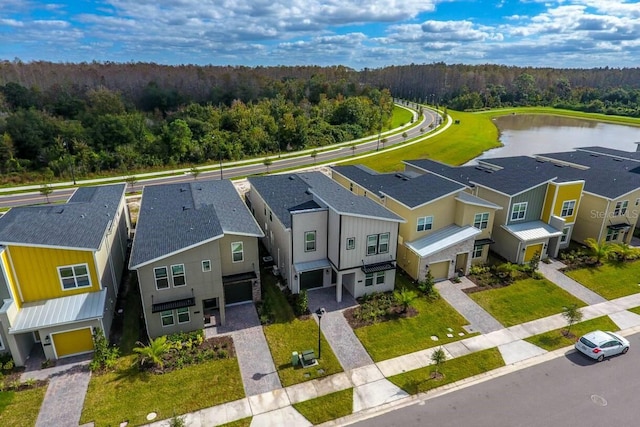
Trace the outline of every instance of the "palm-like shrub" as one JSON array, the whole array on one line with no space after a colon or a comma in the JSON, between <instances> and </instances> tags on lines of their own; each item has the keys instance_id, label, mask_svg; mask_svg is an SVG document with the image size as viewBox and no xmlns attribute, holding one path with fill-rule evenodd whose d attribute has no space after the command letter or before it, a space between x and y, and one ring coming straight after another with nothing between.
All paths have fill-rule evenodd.
<instances>
[{"instance_id":1,"label":"palm-like shrub","mask_svg":"<svg viewBox=\"0 0 640 427\"><path fill-rule=\"evenodd\" d=\"M403 313L406 313L411 302L417 298L416 292L404 288L394 292L394 297L397 302L401 305Z\"/></svg>"},{"instance_id":2,"label":"palm-like shrub","mask_svg":"<svg viewBox=\"0 0 640 427\"><path fill-rule=\"evenodd\" d=\"M164 365L163 356L171 349L171 344L167 340L166 335L153 339L148 345L144 345L138 341L139 346L134 348L133 351L138 354L139 363L141 367L149 366L162 368Z\"/></svg>"},{"instance_id":3,"label":"palm-like shrub","mask_svg":"<svg viewBox=\"0 0 640 427\"><path fill-rule=\"evenodd\" d=\"M612 245L606 242L600 242L593 238L587 238L584 243L589 247L592 256L596 259L597 263L601 262L602 258L606 258L612 250Z\"/></svg>"},{"instance_id":4,"label":"palm-like shrub","mask_svg":"<svg viewBox=\"0 0 640 427\"><path fill-rule=\"evenodd\" d=\"M640 251L636 248L632 247L626 243L618 243L612 247L611 252L608 254L613 257L619 261L624 261L637 259L640 255Z\"/></svg>"}]
</instances>

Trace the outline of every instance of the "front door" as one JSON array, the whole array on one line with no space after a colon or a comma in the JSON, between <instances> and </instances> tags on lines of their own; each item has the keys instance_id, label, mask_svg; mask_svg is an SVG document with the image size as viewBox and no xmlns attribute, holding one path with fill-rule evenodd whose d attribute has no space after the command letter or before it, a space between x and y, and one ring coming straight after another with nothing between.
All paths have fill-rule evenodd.
<instances>
[{"instance_id":1,"label":"front door","mask_svg":"<svg viewBox=\"0 0 640 427\"><path fill-rule=\"evenodd\" d=\"M456 273L461 275L462 276L466 275L467 271L467 267L468 253L460 253L456 255L455 267L455 271Z\"/></svg>"}]
</instances>

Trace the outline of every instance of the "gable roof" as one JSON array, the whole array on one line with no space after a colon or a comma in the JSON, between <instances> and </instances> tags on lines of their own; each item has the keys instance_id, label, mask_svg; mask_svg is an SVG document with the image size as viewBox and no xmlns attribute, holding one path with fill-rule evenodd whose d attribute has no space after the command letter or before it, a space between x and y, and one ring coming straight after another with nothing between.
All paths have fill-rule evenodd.
<instances>
[{"instance_id":1,"label":"gable roof","mask_svg":"<svg viewBox=\"0 0 640 427\"><path fill-rule=\"evenodd\" d=\"M233 234L262 237L263 234L232 183L226 179L221 181L200 181L191 183L144 186L136 231L129 266L134 269L153 261L228 234Z\"/></svg>"},{"instance_id":2,"label":"gable roof","mask_svg":"<svg viewBox=\"0 0 640 427\"><path fill-rule=\"evenodd\" d=\"M640 162L640 151L631 152L604 147L594 146L589 147L582 147L576 148L576 151L582 151L591 153L595 153L626 159L632 160Z\"/></svg>"},{"instance_id":3,"label":"gable roof","mask_svg":"<svg viewBox=\"0 0 640 427\"><path fill-rule=\"evenodd\" d=\"M405 222L402 218L370 199L354 194L319 171L303 173L250 177L249 181L252 187L260 194L274 214L278 217L286 228L291 228L291 221L290 212L292 208L302 206L308 209L312 206L309 202L314 202L320 207L327 207L343 215L364 217L397 222Z\"/></svg>"},{"instance_id":4,"label":"gable roof","mask_svg":"<svg viewBox=\"0 0 640 427\"><path fill-rule=\"evenodd\" d=\"M54 247L90 250L98 250L105 234L111 225L124 196L126 184L115 184L102 186L79 187L70 198L67 203L53 205L16 207L11 209L0 218L0 245L24 245Z\"/></svg>"},{"instance_id":5,"label":"gable roof","mask_svg":"<svg viewBox=\"0 0 640 427\"><path fill-rule=\"evenodd\" d=\"M379 196L386 195L396 200L410 208L414 208L447 195L463 190L466 186L460 183L432 174L390 173L379 173L359 165L353 166L336 166L331 169L342 175L373 193Z\"/></svg>"}]
</instances>

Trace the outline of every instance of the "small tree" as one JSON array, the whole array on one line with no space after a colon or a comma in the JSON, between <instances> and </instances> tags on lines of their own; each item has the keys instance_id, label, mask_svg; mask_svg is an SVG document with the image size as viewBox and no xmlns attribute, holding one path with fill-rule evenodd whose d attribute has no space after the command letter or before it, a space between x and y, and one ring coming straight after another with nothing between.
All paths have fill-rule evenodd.
<instances>
[{"instance_id":1,"label":"small tree","mask_svg":"<svg viewBox=\"0 0 640 427\"><path fill-rule=\"evenodd\" d=\"M576 304L563 308L562 315L567 322L567 328L564 336L570 337L571 335L570 330L573 325L581 321L583 317L582 311L578 308Z\"/></svg>"},{"instance_id":2,"label":"small tree","mask_svg":"<svg viewBox=\"0 0 640 427\"><path fill-rule=\"evenodd\" d=\"M427 270L427 272L423 281L418 284L418 287L423 294L429 297L433 296L435 292L434 291L435 280L430 270Z\"/></svg>"},{"instance_id":3,"label":"small tree","mask_svg":"<svg viewBox=\"0 0 640 427\"><path fill-rule=\"evenodd\" d=\"M385 143L389 141L387 139L386 137L381 139L382 147L384 150Z\"/></svg>"},{"instance_id":4,"label":"small tree","mask_svg":"<svg viewBox=\"0 0 640 427\"><path fill-rule=\"evenodd\" d=\"M119 350L116 346L110 347L102 329L98 328L94 328L93 333L94 352L92 360L89 365L90 371L106 370L114 368L117 362L119 354Z\"/></svg>"},{"instance_id":5,"label":"small tree","mask_svg":"<svg viewBox=\"0 0 640 427\"><path fill-rule=\"evenodd\" d=\"M352 155L355 156L355 152L357 147L356 144L351 144L350 149L351 147L352 153Z\"/></svg>"},{"instance_id":6,"label":"small tree","mask_svg":"<svg viewBox=\"0 0 640 427\"><path fill-rule=\"evenodd\" d=\"M435 368L434 376L436 377L440 376L440 374L439 370L442 363L446 361L446 355L443 349L441 347L433 351L430 357L431 361L434 362Z\"/></svg>"},{"instance_id":7,"label":"small tree","mask_svg":"<svg viewBox=\"0 0 640 427\"><path fill-rule=\"evenodd\" d=\"M612 246L611 252L615 257L618 261L622 261L631 260L638 258L638 249L633 247L626 243L619 243Z\"/></svg>"},{"instance_id":8,"label":"small tree","mask_svg":"<svg viewBox=\"0 0 640 427\"><path fill-rule=\"evenodd\" d=\"M402 135L402 136L406 141L406 139L408 136L407 132L403 132Z\"/></svg>"},{"instance_id":9,"label":"small tree","mask_svg":"<svg viewBox=\"0 0 640 427\"><path fill-rule=\"evenodd\" d=\"M316 159L318 154L317 150L313 150L310 155L311 158L312 156L314 163L315 165L316 163Z\"/></svg>"},{"instance_id":10,"label":"small tree","mask_svg":"<svg viewBox=\"0 0 640 427\"><path fill-rule=\"evenodd\" d=\"M199 169L195 166L193 166L192 168L191 166L190 172L193 177L194 180L197 180L198 176L201 174L201 170Z\"/></svg>"},{"instance_id":11,"label":"small tree","mask_svg":"<svg viewBox=\"0 0 640 427\"><path fill-rule=\"evenodd\" d=\"M134 187L137 182L137 178L135 175L132 175L125 177L125 181L130 187L130 191L134 191Z\"/></svg>"},{"instance_id":12,"label":"small tree","mask_svg":"<svg viewBox=\"0 0 640 427\"><path fill-rule=\"evenodd\" d=\"M295 311L298 316L306 314L309 312L308 305L308 296L307 291L308 290L304 289L299 292L299 293L296 299L295 306Z\"/></svg>"},{"instance_id":13,"label":"small tree","mask_svg":"<svg viewBox=\"0 0 640 427\"><path fill-rule=\"evenodd\" d=\"M584 243L590 248L592 256L595 258L597 263L600 263L603 258L608 256L612 249L612 247L609 243L603 242L602 243L597 240L593 238L587 238Z\"/></svg>"},{"instance_id":14,"label":"small tree","mask_svg":"<svg viewBox=\"0 0 640 427\"><path fill-rule=\"evenodd\" d=\"M530 260L529 259L528 265L530 269L531 273L532 273L538 270L540 259L540 252L536 251Z\"/></svg>"},{"instance_id":15,"label":"small tree","mask_svg":"<svg viewBox=\"0 0 640 427\"><path fill-rule=\"evenodd\" d=\"M273 161L269 158L268 157L264 159L263 164L265 165L267 174L269 173L270 169L270 165L272 165Z\"/></svg>"},{"instance_id":16,"label":"small tree","mask_svg":"<svg viewBox=\"0 0 640 427\"><path fill-rule=\"evenodd\" d=\"M394 292L394 297L397 302L401 305L402 309L402 313L406 313L412 301L417 298L416 292L403 288L401 289Z\"/></svg>"},{"instance_id":17,"label":"small tree","mask_svg":"<svg viewBox=\"0 0 640 427\"><path fill-rule=\"evenodd\" d=\"M49 196L53 191L51 184L42 184L39 190L40 194L41 194L45 197L48 204L50 203Z\"/></svg>"},{"instance_id":18,"label":"small tree","mask_svg":"<svg viewBox=\"0 0 640 427\"><path fill-rule=\"evenodd\" d=\"M132 350L139 355L139 363L142 368L147 365L156 366L161 368L165 365L162 358L169 350L171 345L167 340L167 336L160 336L153 340L146 346L139 342L136 344L140 345Z\"/></svg>"}]
</instances>

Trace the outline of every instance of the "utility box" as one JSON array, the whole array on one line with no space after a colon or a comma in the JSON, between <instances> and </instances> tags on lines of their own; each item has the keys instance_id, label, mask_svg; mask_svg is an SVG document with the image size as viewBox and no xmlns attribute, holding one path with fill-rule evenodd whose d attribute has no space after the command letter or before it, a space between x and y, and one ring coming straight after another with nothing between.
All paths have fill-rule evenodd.
<instances>
[{"instance_id":1,"label":"utility box","mask_svg":"<svg viewBox=\"0 0 640 427\"><path fill-rule=\"evenodd\" d=\"M299 355L297 351L293 351L292 353L291 360L292 366L294 367L298 366L300 362Z\"/></svg>"}]
</instances>

